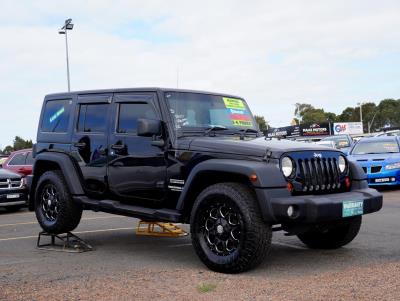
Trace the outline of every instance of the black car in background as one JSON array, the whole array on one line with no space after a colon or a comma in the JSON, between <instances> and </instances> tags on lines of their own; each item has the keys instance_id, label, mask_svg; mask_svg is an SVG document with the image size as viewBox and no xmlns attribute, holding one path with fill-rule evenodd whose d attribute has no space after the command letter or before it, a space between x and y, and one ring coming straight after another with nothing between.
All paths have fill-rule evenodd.
<instances>
[{"instance_id":1,"label":"black car in background","mask_svg":"<svg viewBox=\"0 0 400 301\"><path fill-rule=\"evenodd\" d=\"M16 211L23 207L27 205L27 191L24 178L18 174L4 169L0 169L0 208L5 208L6 210L11 212Z\"/></svg>"}]
</instances>

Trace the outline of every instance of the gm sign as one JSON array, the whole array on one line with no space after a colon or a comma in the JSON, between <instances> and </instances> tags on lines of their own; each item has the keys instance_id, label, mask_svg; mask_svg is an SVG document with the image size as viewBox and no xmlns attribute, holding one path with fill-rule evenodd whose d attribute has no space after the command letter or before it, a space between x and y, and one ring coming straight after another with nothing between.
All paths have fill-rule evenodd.
<instances>
[{"instance_id":1,"label":"gm sign","mask_svg":"<svg viewBox=\"0 0 400 301\"><path fill-rule=\"evenodd\" d=\"M363 134L363 130L362 123L360 122L346 122L344 123L334 123L333 129L335 135L344 134L348 134L352 135Z\"/></svg>"},{"instance_id":2,"label":"gm sign","mask_svg":"<svg viewBox=\"0 0 400 301\"><path fill-rule=\"evenodd\" d=\"M347 124L336 124L334 127L335 134L336 133L342 133L346 132L347 128Z\"/></svg>"}]
</instances>

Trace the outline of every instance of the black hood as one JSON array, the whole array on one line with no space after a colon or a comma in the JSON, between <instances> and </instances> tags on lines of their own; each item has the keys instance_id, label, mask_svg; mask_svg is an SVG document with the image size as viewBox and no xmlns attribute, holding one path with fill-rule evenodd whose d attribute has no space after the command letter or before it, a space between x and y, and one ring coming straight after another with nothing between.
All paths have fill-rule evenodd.
<instances>
[{"instance_id":1,"label":"black hood","mask_svg":"<svg viewBox=\"0 0 400 301\"><path fill-rule=\"evenodd\" d=\"M213 137L197 137L193 138L189 141L187 140L179 145L182 147L192 151L211 152L233 154L251 156L264 157L267 151L272 152L271 157L279 158L282 154L287 152L307 150L310 151L332 151L333 149L315 144L285 140L278 140L274 139L270 140L263 137L240 140L238 136L217 136Z\"/></svg>"},{"instance_id":2,"label":"black hood","mask_svg":"<svg viewBox=\"0 0 400 301\"><path fill-rule=\"evenodd\" d=\"M0 179L5 179L16 178L20 178L22 177L18 174L5 169L0 169Z\"/></svg>"}]
</instances>

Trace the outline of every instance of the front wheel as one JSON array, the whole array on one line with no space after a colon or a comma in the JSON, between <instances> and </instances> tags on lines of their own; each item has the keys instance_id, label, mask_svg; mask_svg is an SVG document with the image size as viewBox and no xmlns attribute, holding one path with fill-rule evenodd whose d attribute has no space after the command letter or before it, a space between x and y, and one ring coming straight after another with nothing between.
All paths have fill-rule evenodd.
<instances>
[{"instance_id":1,"label":"front wheel","mask_svg":"<svg viewBox=\"0 0 400 301\"><path fill-rule=\"evenodd\" d=\"M356 217L337 222L333 225L317 226L303 234L299 234L298 237L304 244L311 248L316 249L334 249L339 248L351 242L358 234L361 226L362 220L361 216Z\"/></svg>"},{"instance_id":2,"label":"front wheel","mask_svg":"<svg viewBox=\"0 0 400 301\"><path fill-rule=\"evenodd\" d=\"M69 232L75 229L78 225L80 221L82 213L82 207L79 205L73 202L64 178L60 171L48 171L41 176L37 185L37 188L35 196L35 211L38 222L44 231L53 234L57 234Z\"/></svg>"},{"instance_id":3,"label":"front wheel","mask_svg":"<svg viewBox=\"0 0 400 301\"><path fill-rule=\"evenodd\" d=\"M237 183L220 183L211 186L204 190L197 198L193 207L191 217L191 232L192 242L196 252L199 257L206 266L212 270L225 273L239 273L250 269L260 264L266 255L270 247L272 234L271 227L263 222L260 212L253 193L247 186Z\"/></svg>"}]
</instances>

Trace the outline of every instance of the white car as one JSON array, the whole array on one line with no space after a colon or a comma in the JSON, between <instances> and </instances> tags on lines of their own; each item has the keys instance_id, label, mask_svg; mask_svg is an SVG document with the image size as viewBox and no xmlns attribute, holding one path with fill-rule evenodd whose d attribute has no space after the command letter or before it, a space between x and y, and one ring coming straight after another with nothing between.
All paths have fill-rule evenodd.
<instances>
[{"instance_id":1,"label":"white car","mask_svg":"<svg viewBox=\"0 0 400 301\"><path fill-rule=\"evenodd\" d=\"M392 130L390 131L382 132L375 135L375 137L384 136L400 136L400 130Z\"/></svg>"}]
</instances>

